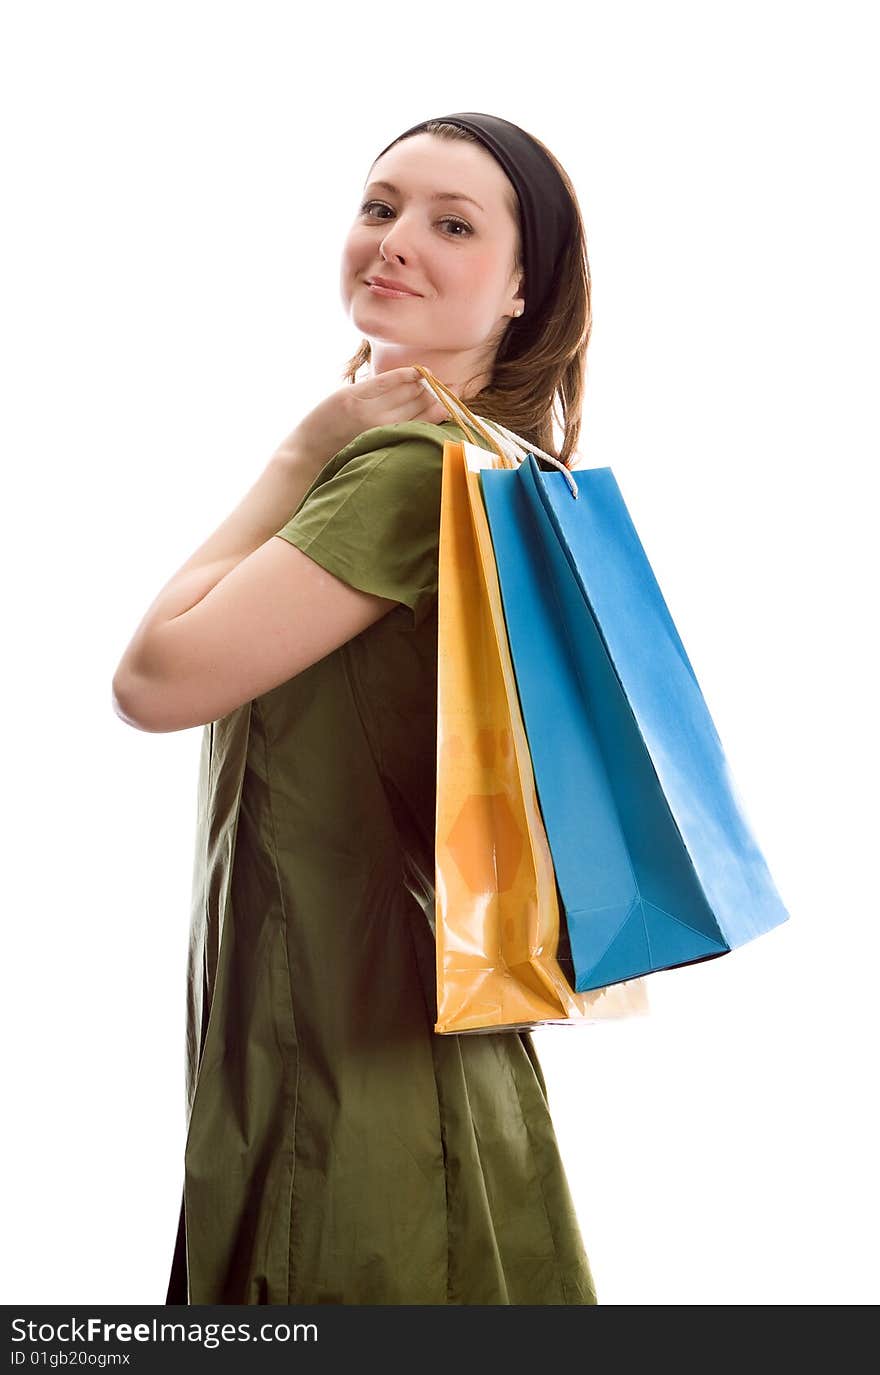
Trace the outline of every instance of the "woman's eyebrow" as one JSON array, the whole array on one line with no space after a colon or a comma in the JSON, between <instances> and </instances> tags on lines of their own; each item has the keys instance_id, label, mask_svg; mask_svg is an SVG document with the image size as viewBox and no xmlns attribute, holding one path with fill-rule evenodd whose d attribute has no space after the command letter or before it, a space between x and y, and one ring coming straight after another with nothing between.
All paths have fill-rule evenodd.
<instances>
[{"instance_id":1,"label":"woman's eyebrow","mask_svg":"<svg viewBox=\"0 0 880 1375\"><path fill-rule=\"evenodd\" d=\"M463 193L451 192L436 192L429 198L435 201L444 200L459 200L468 201L485 214L484 208L471 197ZM364 194L372 187L384 189L392 194L400 194L398 187L388 182L382 180L369 183L365 189Z\"/></svg>"}]
</instances>

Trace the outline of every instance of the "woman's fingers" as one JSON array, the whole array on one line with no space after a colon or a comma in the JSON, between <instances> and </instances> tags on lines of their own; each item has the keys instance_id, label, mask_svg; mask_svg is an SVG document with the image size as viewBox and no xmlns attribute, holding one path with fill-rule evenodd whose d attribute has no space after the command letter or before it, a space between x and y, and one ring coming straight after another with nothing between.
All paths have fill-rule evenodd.
<instances>
[{"instance_id":1,"label":"woman's fingers","mask_svg":"<svg viewBox=\"0 0 880 1375\"><path fill-rule=\"evenodd\" d=\"M362 402L375 425L403 422L414 419L435 423L440 423L451 418L449 411L432 390L427 386L415 368L409 366L390 370L375 377L366 379L359 385L362 389Z\"/></svg>"},{"instance_id":2,"label":"woman's fingers","mask_svg":"<svg viewBox=\"0 0 880 1375\"><path fill-rule=\"evenodd\" d=\"M426 414L425 418L436 423L441 423L452 418L446 406L432 398L427 398L425 410Z\"/></svg>"},{"instance_id":3,"label":"woman's fingers","mask_svg":"<svg viewBox=\"0 0 880 1375\"><path fill-rule=\"evenodd\" d=\"M377 413L389 418L394 423L414 419L438 423L450 418L448 410L432 393L419 389L406 388L396 395L389 394L376 404Z\"/></svg>"}]
</instances>

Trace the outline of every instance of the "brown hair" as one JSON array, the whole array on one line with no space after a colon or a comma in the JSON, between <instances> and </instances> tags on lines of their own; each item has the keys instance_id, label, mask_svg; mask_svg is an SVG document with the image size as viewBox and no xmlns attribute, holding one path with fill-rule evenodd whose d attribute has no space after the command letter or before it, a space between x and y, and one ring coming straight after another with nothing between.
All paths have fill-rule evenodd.
<instances>
[{"instance_id":1,"label":"brown hair","mask_svg":"<svg viewBox=\"0 0 880 1375\"><path fill-rule=\"evenodd\" d=\"M513 356L511 325L502 336L495 355L489 383L473 397L462 398L476 414L498 422L566 464L576 450L580 433L587 349L591 332L591 284L584 226L575 191L564 168L540 140L533 139L552 160L569 193L575 213L576 231L564 250L551 295L539 318L531 322L527 345ZM471 131L440 121L429 121L422 131L447 139L464 139L483 146ZM357 371L371 359L370 342L364 338L342 374L344 380L355 383ZM521 223L518 199L512 184L508 184L510 209L517 227L516 270L522 271ZM557 449L553 429L553 417L557 418L564 438Z\"/></svg>"}]
</instances>

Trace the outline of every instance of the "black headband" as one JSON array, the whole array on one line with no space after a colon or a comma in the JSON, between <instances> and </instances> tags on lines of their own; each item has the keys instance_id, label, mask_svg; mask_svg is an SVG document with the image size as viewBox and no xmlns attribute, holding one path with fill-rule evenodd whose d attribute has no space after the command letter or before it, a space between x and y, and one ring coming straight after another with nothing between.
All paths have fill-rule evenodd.
<instances>
[{"instance_id":1,"label":"black headband","mask_svg":"<svg viewBox=\"0 0 880 1375\"><path fill-rule=\"evenodd\" d=\"M552 161L531 136L518 126L497 116L469 112L441 117L443 122L457 125L474 133L502 167L516 190L521 213L525 308L523 317L512 319L511 326L526 331L548 300L565 245L575 231L576 223L574 206L568 191ZM430 121L425 120L407 130L383 149L376 160L403 138L423 130Z\"/></svg>"}]
</instances>

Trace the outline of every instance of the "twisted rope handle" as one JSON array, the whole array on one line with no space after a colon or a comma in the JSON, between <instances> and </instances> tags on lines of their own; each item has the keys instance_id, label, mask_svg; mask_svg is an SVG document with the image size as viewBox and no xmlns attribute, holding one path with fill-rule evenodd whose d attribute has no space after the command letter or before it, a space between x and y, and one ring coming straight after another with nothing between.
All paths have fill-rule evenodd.
<instances>
[{"instance_id":1,"label":"twisted rope handle","mask_svg":"<svg viewBox=\"0 0 880 1375\"><path fill-rule=\"evenodd\" d=\"M461 399L441 382L425 366L416 364L416 369L421 374L423 387L433 393L438 400L446 407L452 418L473 435L479 435L501 460L501 466L506 468L517 466L517 461L507 447L502 445L496 437L484 428L486 422L475 416Z\"/></svg>"},{"instance_id":2,"label":"twisted rope handle","mask_svg":"<svg viewBox=\"0 0 880 1375\"><path fill-rule=\"evenodd\" d=\"M446 407L452 418L464 428L480 435L501 459L501 466L506 468L518 466L529 453L539 455L562 471L574 499L579 497L578 487L569 469L560 461L534 445L530 444L498 422L479 417L468 408L465 403L440 381L425 366L416 364L416 368L422 377L422 385L433 393ZM502 438L496 433L488 433L485 426L501 432Z\"/></svg>"}]
</instances>

